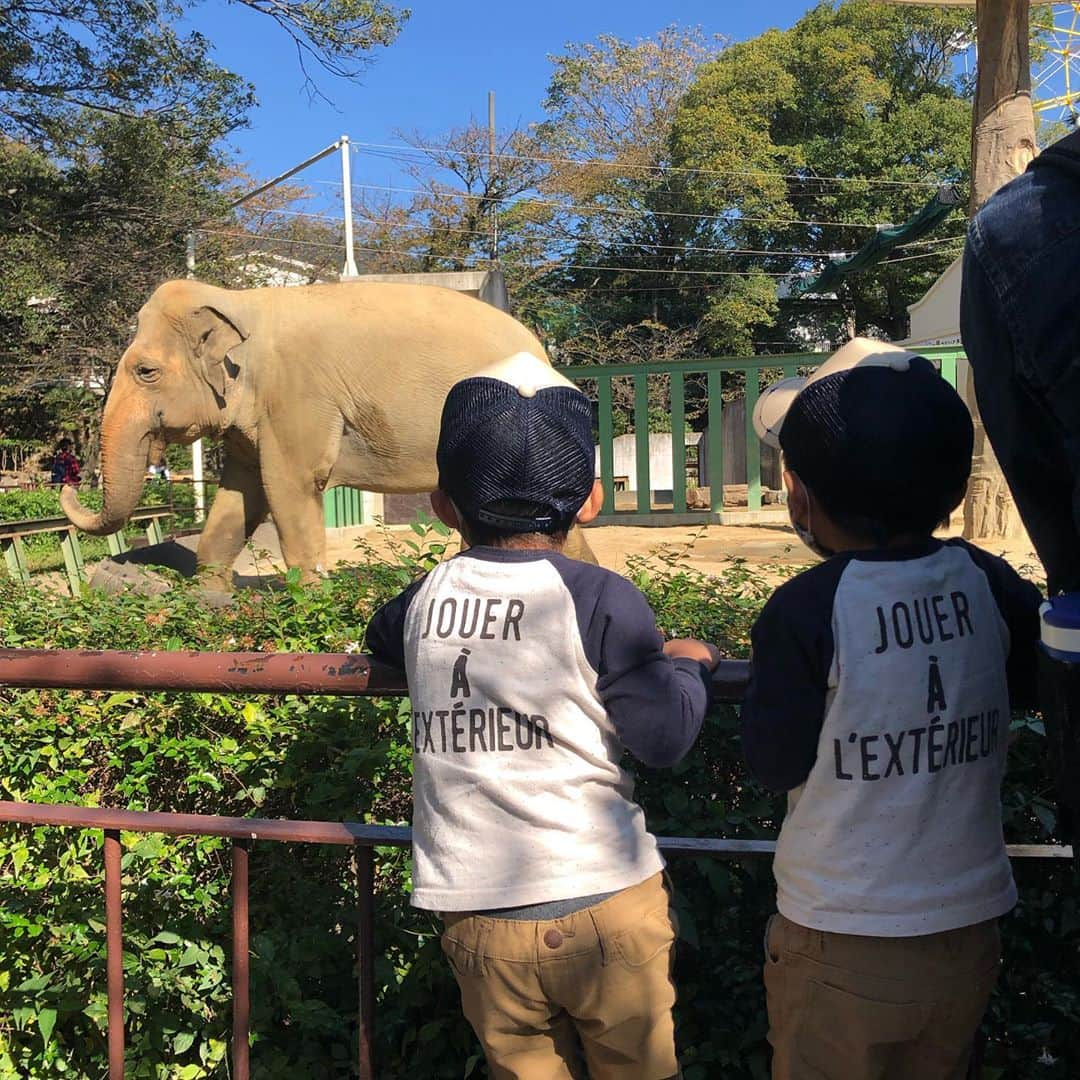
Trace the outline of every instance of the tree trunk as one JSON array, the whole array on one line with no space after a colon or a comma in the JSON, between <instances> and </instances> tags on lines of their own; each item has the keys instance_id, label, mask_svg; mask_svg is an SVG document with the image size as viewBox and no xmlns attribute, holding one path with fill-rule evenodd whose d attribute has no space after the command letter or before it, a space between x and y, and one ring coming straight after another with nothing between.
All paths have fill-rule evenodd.
<instances>
[{"instance_id":1,"label":"tree trunk","mask_svg":"<svg viewBox=\"0 0 1080 1080\"><path fill-rule=\"evenodd\" d=\"M1036 153L1034 115L1032 110L1029 50L1029 0L976 0L978 57L977 84L973 115L970 210L972 214L1003 184L1024 171ZM1023 534L1023 527L980 418L970 377L957 380L975 421L975 442L971 480L965 501L963 533L965 538L984 537L1005 538Z\"/></svg>"}]
</instances>

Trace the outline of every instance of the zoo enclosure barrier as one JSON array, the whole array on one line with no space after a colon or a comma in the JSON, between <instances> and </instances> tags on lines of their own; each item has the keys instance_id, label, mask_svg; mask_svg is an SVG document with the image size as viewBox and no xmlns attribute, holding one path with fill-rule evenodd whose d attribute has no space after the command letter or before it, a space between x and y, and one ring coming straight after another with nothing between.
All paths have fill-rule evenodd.
<instances>
[{"instance_id":1,"label":"zoo enclosure barrier","mask_svg":"<svg viewBox=\"0 0 1080 1080\"><path fill-rule=\"evenodd\" d=\"M248 899L250 847L255 840L350 846L358 895L355 943L358 980L358 1077L371 1080L374 1013L374 848L409 846L412 832L408 827L145 812L0 801L0 822L41 826L101 829L104 835L106 934L108 1080L122 1080L125 1068L122 945L121 832L223 837L232 840L232 1052L234 1080L250 1080L249 908ZM361 654L310 654L81 651L0 649L0 688L316 694L347 696L403 696L408 692L399 673ZM775 841L674 837L660 837L659 846L668 855L688 854L721 858L759 857L773 854ZM734 705L743 700L749 671L747 661L724 660L713 675L715 700ZM1070 858L1071 848L1057 845L1009 845L1010 857Z\"/></svg>"},{"instance_id":2,"label":"zoo enclosure barrier","mask_svg":"<svg viewBox=\"0 0 1080 1080\"><path fill-rule=\"evenodd\" d=\"M578 365L557 368L597 401L598 471L604 490L604 506L596 524L688 525L709 523L738 524L758 520L763 510L761 446L752 425L752 411L762 390L778 377L788 377L823 364L829 354L811 352L753 357L719 357L636 364ZM63 517L32 521L0 522L0 542L10 574L27 581L29 572L20 537L42 532L60 532L68 580L75 595L85 577L77 530ZM650 463L650 390L660 390L669 405L671 490L656 491ZM324 521L329 529L369 524L362 491L336 486L324 492ZM738 477L745 477L746 503L742 509L724 507L725 443L739 449ZM615 470L616 416L629 419L634 447L632 467L622 475ZM922 353L939 364L943 376L955 387L957 362L964 354L958 345L921 349ZM687 431L687 379L691 379L690 412L706 422L698 444L688 447L680 433ZM707 478L708 505L690 506L688 500L689 477ZM731 431L731 417L725 418L725 395L731 401L741 396L743 406L742 431ZM109 537L109 552L114 555L127 549L122 534ZM625 484L634 509L619 509L618 493ZM176 479L170 484L202 484L210 490L217 482ZM153 538L148 534L148 543L161 542L160 527ZM625 391L625 408L618 403L619 391ZM143 507L135 515L161 508ZM169 511L177 511L170 496Z\"/></svg>"},{"instance_id":3,"label":"zoo enclosure barrier","mask_svg":"<svg viewBox=\"0 0 1080 1080\"><path fill-rule=\"evenodd\" d=\"M23 538L37 535L58 534L68 584L72 595L77 596L87 579L84 554L80 541L80 532L65 516L47 518L0 521L0 546L9 575L20 582L29 583L32 574ZM144 522L147 545L158 544L171 537L199 531L198 527L189 529L181 526L180 518L191 511L192 507L177 504L172 497L172 485L195 484L192 480L178 478L165 481L169 490L169 502L160 505L137 507L127 521L131 523ZM351 527L365 522L363 492L349 488L335 487L324 492L324 515L327 528ZM106 536L109 556L119 556L130 549L123 530ZM207 490L219 487L217 480L200 481ZM173 518L173 528L166 532L161 522Z\"/></svg>"},{"instance_id":4,"label":"zoo enclosure barrier","mask_svg":"<svg viewBox=\"0 0 1080 1080\"><path fill-rule=\"evenodd\" d=\"M604 491L604 507L597 524L681 525L700 523L740 524L758 520L763 508L761 445L752 426L752 412L762 390L777 379L820 366L830 354L812 352L749 357L720 357L661 362L560 366L556 369L579 385L597 401L598 469ZM722 479L725 474L725 398L731 401L740 395L744 404L743 431L728 433L728 448L737 447L745 464L746 508L725 510ZM671 492L656 493L650 466L650 390L659 390L669 404ZM615 417L621 413L631 421L634 444L633 467L620 477L615 470ZM922 348L918 352L937 363L944 378L955 388L958 361L964 354L960 345ZM692 378L695 410L706 426L696 447L697 462L688 462L685 435L687 428L687 378ZM707 477L708 505L694 509L687 502L688 472ZM633 510L618 510L617 489L624 484L636 494ZM627 400L621 409L616 401L616 386Z\"/></svg>"},{"instance_id":5,"label":"zoo enclosure barrier","mask_svg":"<svg viewBox=\"0 0 1080 1080\"><path fill-rule=\"evenodd\" d=\"M27 584L30 580L30 570L23 538L30 536L55 533L60 535L60 542L68 583L73 596L78 596L86 577L84 558L77 529L65 516L48 518L0 522L0 543L8 573L16 580ZM145 522L146 542L151 545L161 543L165 538L161 523L176 513L170 505L138 507L127 520L131 522ZM121 530L106 537L110 555L118 555L128 550L127 540Z\"/></svg>"}]
</instances>

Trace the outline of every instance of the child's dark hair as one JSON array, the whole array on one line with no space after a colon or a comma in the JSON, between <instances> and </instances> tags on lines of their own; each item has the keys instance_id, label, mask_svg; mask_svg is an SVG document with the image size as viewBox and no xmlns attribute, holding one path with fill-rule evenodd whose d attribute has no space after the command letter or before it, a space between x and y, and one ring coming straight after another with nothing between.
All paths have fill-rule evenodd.
<instances>
[{"instance_id":1,"label":"child's dark hair","mask_svg":"<svg viewBox=\"0 0 1080 1080\"><path fill-rule=\"evenodd\" d=\"M780 439L787 467L797 474L831 518L843 530L881 545L906 534L929 535L944 521L962 496L970 474L974 432L970 413L957 393L926 359L914 356L907 371L876 366L854 367L807 385L796 397L783 422Z\"/></svg>"},{"instance_id":2,"label":"child's dark hair","mask_svg":"<svg viewBox=\"0 0 1080 1080\"><path fill-rule=\"evenodd\" d=\"M879 515L869 515L862 512L849 510L833 502L834 492L823 496L815 487L807 486L835 525L850 535L871 541L878 546L886 546L899 537L907 535L930 535L937 529L948 525L951 513L963 495L962 487L950 493L942 492L930 498L921 499L914 505L907 503L897 508L897 513L886 512Z\"/></svg>"}]
</instances>

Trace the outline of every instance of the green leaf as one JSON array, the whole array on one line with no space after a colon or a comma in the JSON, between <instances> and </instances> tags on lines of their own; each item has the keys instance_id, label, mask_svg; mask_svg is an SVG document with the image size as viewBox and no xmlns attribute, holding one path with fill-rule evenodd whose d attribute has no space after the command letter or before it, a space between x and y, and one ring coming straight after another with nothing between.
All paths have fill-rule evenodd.
<instances>
[{"instance_id":1,"label":"green leaf","mask_svg":"<svg viewBox=\"0 0 1080 1080\"><path fill-rule=\"evenodd\" d=\"M106 1002L102 1001L94 1001L83 1008L83 1013L93 1021L100 1030L104 1031L107 1026L107 1018L108 1014Z\"/></svg>"},{"instance_id":2,"label":"green leaf","mask_svg":"<svg viewBox=\"0 0 1080 1080\"><path fill-rule=\"evenodd\" d=\"M57 1010L50 1008L46 1008L39 1011L37 1015L37 1022L44 1044L48 1044L54 1029L57 1017Z\"/></svg>"},{"instance_id":3,"label":"green leaf","mask_svg":"<svg viewBox=\"0 0 1080 1080\"><path fill-rule=\"evenodd\" d=\"M120 705L126 704L131 701L136 699L140 696L134 692L126 691L112 693L101 707L103 712L107 712Z\"/></svg>"},{"instance_id":4,"label":"green leaf","mask_svg":"<svg viewBox=\"0 0 1080 1080\"><path fill-rule=\"evenodd\" d=\"M184 952L178 962L178 966L182 968L201 963L207 958L207 954L205 950L194 944L190 944Z\"/></svg>"},{"instance_id":5,"label":"green leaf","mask_svg":"<svg viewBox=\"0 0 1080 1080\"><path fill-rule=\"evenodd\" d=\"M175 1053L179 1055L184 1053L189 1050L194 1043L196 1038L195 1034L191 1032L180 1032L173 1038L173 1049Z\"/></svg>"}]
</instances>

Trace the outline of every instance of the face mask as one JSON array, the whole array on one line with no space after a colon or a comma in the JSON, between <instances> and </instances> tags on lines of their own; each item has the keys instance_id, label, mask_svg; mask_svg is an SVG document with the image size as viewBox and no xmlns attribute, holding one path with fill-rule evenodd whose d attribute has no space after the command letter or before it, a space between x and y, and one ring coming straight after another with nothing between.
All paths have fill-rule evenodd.
<instances>
[{"instance_id":1,"label":"face mask","mask_svg":"<svg viewBox=\"0 0 1080 1080\"><path fill-rule=\"evenodd\" d=\"M789 503L789 520L800 541L811 551L823 559L829 558L836 553L823 546L815 537L812 530L812 513L810 500L808 495L806 500L807 506L808 522L805 528L792 518ZM800 477L799 482L803 483Z\"/></svg>"}]
</instances>

